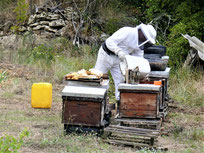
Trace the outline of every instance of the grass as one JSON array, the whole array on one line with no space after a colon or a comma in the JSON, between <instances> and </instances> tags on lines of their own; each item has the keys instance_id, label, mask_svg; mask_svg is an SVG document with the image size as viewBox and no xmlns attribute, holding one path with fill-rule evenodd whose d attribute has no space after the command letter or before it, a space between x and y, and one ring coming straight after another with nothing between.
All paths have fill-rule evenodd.
<instances>
[{"instance_id":1,"label":"grass","mask_svg":"<svg viewBox=\"0 0 204 153\"><path fill-rule=\"evenodd\" d=\"M6 70L2 72L0 72L0 83L4 81L5 79L6 81L7 75L7 71Z\"/></svg>"},{"instance_id":2,"label":"grass","mask_svg":"<svg viewBox=\"0 0 204 153\"><path fill-rule=\"evenodd\" d=\"M12 1L13 0L1 0L0 3L0 23L6 23L8 21L14 21L15 19L15 15L13 11L15 7L15 3L17 3Z\"/></svg>"},{"instance_id":3,"label":"grass","mask_svg":"<svg viewBox=\"0 0 204 153\"><path fill-rule=\"evenodd\" d=\"M170 133L169 137L178 143L183 144L183 146L188 146L188 149L183 149L180 151L174 151L177 152L202 152L203 148L203 133L204 135L203 128L204 119L202 111L204 104L204 82L203 71L199 71L195 68L191 68L187 67L188 68L181 68L171 73L169 84L169 93L171 97L174 101L173 108L170 107L170 110L168 115L168 119L170 122L167 127L165 124L164 126Z\"/></svg>"},{"instance_id":4,"label":"grass","mask_svg":"<svg viewBox=\"0 0 204 153\"><path fill-rule=\"evenodd\" d=\"M181 68L177 70L170 76L170 87L169 92L171 96L175 100L181 102L182 104L186 104L192 106L204 107L204 79L203 74L204 72L200 72L189 68Z\"/></svg>"}]
</instances>

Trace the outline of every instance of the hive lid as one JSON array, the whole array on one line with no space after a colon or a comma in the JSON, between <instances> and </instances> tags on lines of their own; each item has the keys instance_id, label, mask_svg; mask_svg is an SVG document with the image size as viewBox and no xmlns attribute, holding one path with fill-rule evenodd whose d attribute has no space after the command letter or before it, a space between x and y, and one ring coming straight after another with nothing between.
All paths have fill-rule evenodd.
<instances>
[{"instance_id":1,"label":"hive lid","mask_svg":"<svg viewBox=\"0 0 204 153\"><path fill-rule=\"evenodd\" d=\"M149 77L153 77L162 78L169 78L170 70L170 68L168 67L164 70L166 71L151 71L149 75Z\"/></svg>"},{"instance_id":2,"label":"hive lid","mask_svg":"<svg viewBox=\"0 0 204 153\"><path fill-rule=\"evenodd\" d=\"M105 80L105 78L101 83L101 84L96 83L92 82L87 82L73 81L66 81L68 86L72 86L85 87L101 88L107 89L108 91L109 85L109 80Z\"/></svg>"},{"instance_id":3,"label":"hive lid","mask_svg":"<svg viewBox=\"0 0 204 153\"><path fill-rule=\"evenodd\" d=\"M141 91L159 91L161 86L157 85L149 84L139 84L135 85L131 84L126 84L123 83L119 84L119 85L118 89L121 90L133 90L138 91L136 90Z\"/></svg>"},{"instance_id":4,"label":"hive lid","mask_svg":"<svg viewBox=\"0 0 204 153\"><path fill-rule=\"evenodd\" d=\"M65 86L65 87L62 92L62 96L73 97L81 97L90 98L94 98L98 99L99 98L103 99L106 92L106 89L102 88L85 87L71 86Z\"/></svg>"}]
</instances>

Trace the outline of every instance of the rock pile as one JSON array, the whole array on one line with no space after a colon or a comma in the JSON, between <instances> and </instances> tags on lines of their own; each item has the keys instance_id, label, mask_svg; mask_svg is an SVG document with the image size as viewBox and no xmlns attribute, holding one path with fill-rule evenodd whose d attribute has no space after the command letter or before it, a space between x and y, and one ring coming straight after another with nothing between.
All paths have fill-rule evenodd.
<instances>
[{"instance_id":1,"label":"rock pile","mask_svg":"<svg viewBox=\"0 0 204 153\"><path fill-rule=\"evenodd\" d=\"M45 12L47 11L38 12L35 14L30 16L28 21L28 25L27 28L22 28L22 31L27 31L25 30L32 31L36 34L48 36L48 37L53 36L64 36L68 34L71 29L73 29L73 24L72 22L76 21L77 17L77 13L73 11L72 7L68 7L65 9L52 12Z\"/></svg>"},{"instance_id":2,"label":"rock pile","mask_svg":"<svg viewBox=\"0 0 204 153\"><path fill-rule=\"evenodd\" d=\"M13 42L19 42L17 41L22 39L21 38L15 37L14 33L23 36L27 33L31 34L35 34L33 36L37 38L36 40L47 39L58 37L60 36L65 37L74 42L72 43L75 44L100 44L107 38L106 34L101 35L101 37L95 33L94 28L86 28L90 25L87 24L86 27L82 27L84 26L86 21L82 21L80 14L79 14L75 11L74 11L73 7L63 7L54 6L51 7L47 5L44 5L39 7L36 6L35 13L29 17L28 21L22 25L15 25L15 23L10 21L2 24L0 22L0 46L2 43L4 48L18 48L20 47ZM21 44L23 43L19 43L17 44ZM91 30L89 31L86 30ZM10 41L8 40L11 39Z\"/></svg>"}]
</instances>

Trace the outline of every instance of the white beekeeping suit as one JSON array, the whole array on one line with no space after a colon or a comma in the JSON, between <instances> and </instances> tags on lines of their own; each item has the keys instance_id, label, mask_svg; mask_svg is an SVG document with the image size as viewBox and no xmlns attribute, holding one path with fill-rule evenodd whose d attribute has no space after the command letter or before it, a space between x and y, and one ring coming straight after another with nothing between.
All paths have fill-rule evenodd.
<instances>
[{"instance_id":1,"label":"white beekeeping suit","mask_svg":"<svg viewBox=\"0 0 204 153\"><path fill-rule=\"evenodd\" d=\"M107 71L110 70L112 76L114 81L115 87L115 92L116 100L119 100L119 96L118 87L119 83L120 83L124 82L124 78L122 74L119 66L119 62L125 58L125 55L131 55L141 57L143 57L144 53L143 49L144 49L145 45L149 46L149 44L155 44L156 32L154 28L150 25L140 24L139 26L135 27L124 27L118 30L103 43L99 50L98 57L96 62L95 69L97 69L104 73L104 74L109 72Z\"/></svg>"}]
</instances>

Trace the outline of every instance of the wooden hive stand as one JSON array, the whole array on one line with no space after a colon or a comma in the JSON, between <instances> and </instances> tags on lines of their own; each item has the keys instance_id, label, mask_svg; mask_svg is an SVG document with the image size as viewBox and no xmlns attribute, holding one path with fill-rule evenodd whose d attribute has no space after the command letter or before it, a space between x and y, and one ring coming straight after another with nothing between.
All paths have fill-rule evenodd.
<instances>
[{"instance_id":1,"label":"wooden hive stand","mask_svg":"<svg viewBox=\"0 0 204 153\"><path fill-rule=\"evenodd\" d=\"M118 113L115 118L115 125L112 124L104 129L105 132L108 137L107 141L110 143L129 145L140 147L154 147L157 140L157 138L160 134L160 129L162 121L161 116L159 112L159 106L162 99L162 90L161 86L150 84L140 84L136 85L128 84L119 84L120 97L120 101L118 104L117 111Z\"/></svg>"}]
</instances>

